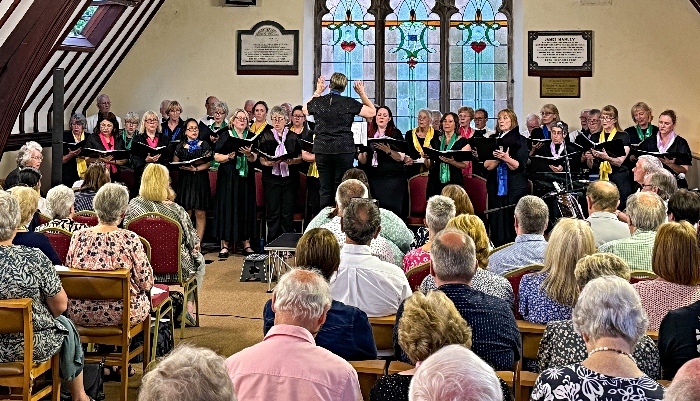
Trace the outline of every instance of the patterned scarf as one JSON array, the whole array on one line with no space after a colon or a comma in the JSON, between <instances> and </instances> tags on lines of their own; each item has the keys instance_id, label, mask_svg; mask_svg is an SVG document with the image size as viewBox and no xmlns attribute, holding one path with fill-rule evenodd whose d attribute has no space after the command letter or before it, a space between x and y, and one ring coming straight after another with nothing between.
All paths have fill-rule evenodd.
<instances>
[{"instance_id":1,"label":"patterned scarf","mask_svg":"<svg viewBox=\"0 0 700 401\"><path fill-rule=\"evenodd\" d=\"M275 151L275 157L280 156L286 154L285 143L287 137L288 129L289 128L285 127L280 138L280 134L274 128L272 131L274 135L275 140L277 141L278 145ZM285 177L289 177L289 169L288 164L284 162L280 162L272 167L272 171L273 175Z\"/></svg>"},{"instance_id":2,"label":"patterned scarf","mask_svg":"<svg viewBox=\"0 0 700 401\"><path fill-rule=\"evenodd\" d=\"M199 141L196 137L196 139L189 141L191 140L187 140L188 148L188 153L190 153L196 150L202 149L201 148L200 144L199 146Z\"/></svg>"}]
</instances>

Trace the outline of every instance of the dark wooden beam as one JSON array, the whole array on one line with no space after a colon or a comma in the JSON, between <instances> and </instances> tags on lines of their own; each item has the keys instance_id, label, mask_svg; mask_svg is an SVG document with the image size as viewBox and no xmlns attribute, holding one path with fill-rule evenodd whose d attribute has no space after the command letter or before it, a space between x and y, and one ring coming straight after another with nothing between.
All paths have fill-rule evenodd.
<instances>
[{"instance_id":1,"label":"dark wooden beam","mask_svg":"<svg viewBox=\"0 0 700 401\"><path fill-rule=\"evenodd\" d=\"M4 88L0 92L0 153L4 150L13 127L32 84L48 61L51 55L54 44L59 38L65 26L70 20L73 13L87 1L84 0L35 0L17 25L0 48L0 88Z\"/></svg>"},{"instance_id":2,"label":"dark wooden beam","mask_svg":"<svg viewBox=\"0 0 700 401\"><path fill-rule=\"evenodd\" d=\"M691 4L700 12L700 0L690 0Z\"/></svg>"}]
</instances>

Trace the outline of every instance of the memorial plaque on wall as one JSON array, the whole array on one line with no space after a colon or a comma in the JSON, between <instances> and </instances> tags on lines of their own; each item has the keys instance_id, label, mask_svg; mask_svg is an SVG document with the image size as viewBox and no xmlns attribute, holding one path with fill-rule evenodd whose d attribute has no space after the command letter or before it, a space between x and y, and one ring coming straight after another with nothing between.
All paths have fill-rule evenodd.
<instances>
[{"instance_id":1,"label":"memorial plaque on wall","mask_svg":"<svg viewBox=\"0 0 700 401\"><path fill-rule=\"evenodd\" d=\"M250 30L237 30L237 74L242 75L298 75L299 30L286 30L279 24L273 21L261 21Z\"/></svg>"},{"instance_id":2,"label":"memorial plaque on wall","mask_svg":"<svg viewBox=\"0 0 700 401\"><path fill-rule=\"evenodd\" d=\"M572 78L556 77L540 77L540 98L580 98L580 78L576 77Z\"/></svg>"},{"instance_id":3,"label":"memorial plaque on wall","mask_svg":"<svg viewBox=\"0 0 700 401\"><path fill-rule=\"evenodd\" d=\"M559 77L592 77L592 31L528 31L528 76Z\"/></svg>"}]
</instances>

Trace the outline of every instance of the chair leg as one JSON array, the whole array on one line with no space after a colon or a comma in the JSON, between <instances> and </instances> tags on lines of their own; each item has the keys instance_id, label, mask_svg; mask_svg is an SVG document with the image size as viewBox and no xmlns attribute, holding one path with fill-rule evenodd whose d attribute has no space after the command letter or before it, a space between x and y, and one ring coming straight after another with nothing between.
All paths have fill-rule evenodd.
<instances>
[{"instance_id":1,"label":"chair leg","mask_svg":"<svg viewBox=\"0 0 700 401\"><path fill-rule=\"evenodd\" d=\"M121 401L128 401L128 396L129 364L129 345L125 343L122 347L121 358L121 362L120 369L121 367L120 398ZM148 340L144 339L144 344Z\"/></svg>"},{"instance_id":2,"label":"chair leg","mask_svg":"<svg viewBox=\"0 0 700 401\"><path fill-rule=\"evenodd\" d=\"M150 329L151 325L150 318L150 314L147 319L143 322L144 328L143 326L144 340L142 354L143 361L142 364L143 373L145 374L147 371L148 365L150 361L149 357L151 354L151 340Z\"/></svg>"},{"instance_id":3,"label":"chair leg","mask_svg":"<svg viewBox=\"0 0 700 401\"><path fill-rule=\"evenodd\" d=\"M159 327L161 315L162 305L161 307L157 309L155 320L153 336L153 344L151 352L150 359L151 362L155 360L156 356L156 351L158 343L158 337Z\"/></svg>"},{"instance_id":4,"label":"chair leg","mask_svg":"<svg viewBox=\"0 0 700 401\"><path fill-rule=\"evenodd\" d=\"M199 307L198 296L199 288L195 287L194 291L195 303L195 314L196 312L195 321L195 327L199 327L200 326Z\"/></svg>"},{"instance_id":5,"label":"chair leg","mask_svg":"<svg viewBox=\"0 0 700 401\"><path fill-rule=\"evenodd\" d=\"M51 401L59 401L60 399L61 381L59 367L60 363L59 354L57 354L52 357L52 363L51 367L52 375L52 390Z\"/></svg>"},{"instance_id":6,"label":"chair leg","mask_svg":"<svg viewBox=\"0 0 700 401\"><path fill-rule=\"evenodd\" d=\"M180 335L180 339L184 339L184 331L186 323L187 305L187 299L186 290L185 292L185 304L184 302L181 318Z\"/></svg>"}]
</instances>

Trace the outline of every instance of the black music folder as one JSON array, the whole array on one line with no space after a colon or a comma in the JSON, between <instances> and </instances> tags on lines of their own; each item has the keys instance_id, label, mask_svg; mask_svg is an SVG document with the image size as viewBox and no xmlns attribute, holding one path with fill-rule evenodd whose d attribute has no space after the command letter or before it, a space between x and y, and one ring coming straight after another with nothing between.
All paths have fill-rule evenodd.
<instances>
[{"instance_id":1,"label":"black music folder","mask_svg":"<svg viewBox=\"0 0 700 401\"><path fill-rule=\"evenodd\" d=\"M474 161L475 159L471 151L459 150L451 150L441 151L433 149L428 147L423 148L424 153L427 157L433 161L439 161L439 157L454 158L454 160L459 162Z\"/></svg>"}]
</instances>

